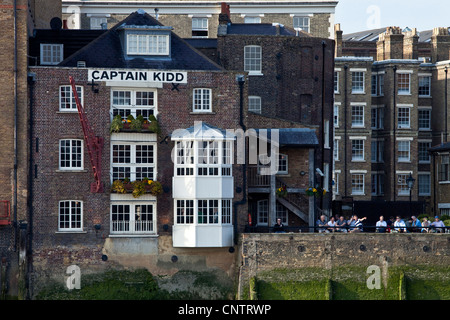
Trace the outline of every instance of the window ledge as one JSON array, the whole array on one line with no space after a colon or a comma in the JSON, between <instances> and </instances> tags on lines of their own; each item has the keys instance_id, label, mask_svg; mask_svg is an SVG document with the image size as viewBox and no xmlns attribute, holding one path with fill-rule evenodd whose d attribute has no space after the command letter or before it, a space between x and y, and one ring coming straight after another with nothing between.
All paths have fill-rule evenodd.
<instances>
[{"instance_id":1,"label":"window ledge","mask_svg":"<svg viewBox=\"0 0 450 320\"><path fill-rule=\"evenodd\" d=\"M189 113L192 115L214 115L217 113L215 112L209 111L205 111L197 112L193 111Z\"/></svg>"},{"instance_id":2,"label":"window ledge","mask_svg":"<svg viewBox=\"0 0 450 320\"><path fill-rule=\"evenodd\" d=\"M55 172L60 173L84 173L89 171L85 169L80 169L64 170L59 169L55 170Z\"/></svg>"},{"instance_id":3,"label":"window ledge","mask_svg":"<svg viewBox=\"0 0 450 320\"><path fill-rule=\"evenodd\" d=\"M123 238L127 237L134 238L141 237L152 238L156 238L160 236L156 234L109 234L109 237L112 238Z\"/></svg>"},{"instance_id":4,"label":"window ledge","mask_svg":"<svg viewBox=\"0 0 450 320\"><path fill-rule=\"evenodd\" d=\"M87 234L87 231L71 231L67 230L69 231L56 231L55 234Z\"/></svg>"},{"instance_id":5,"label":"window ledge","mask_svg":"<svg viewBox=\"0 0 450 320\"><path fill-rule=\"evenodd\" d=\"M249 71L248 76L264 76L264 74L260 72L253 72Z\"/></svg>"},{"instance_id":6,"label":"window ledge","mask_svg":"<svg viewBox=\"0 0 450 320\"><path fill-rule=\"evenodd\" d=\"M78 112L78 110L70 110L62 111L64 110L60 110L55 113L60 114L77 114Z\"/></svg>"}]
</instances>

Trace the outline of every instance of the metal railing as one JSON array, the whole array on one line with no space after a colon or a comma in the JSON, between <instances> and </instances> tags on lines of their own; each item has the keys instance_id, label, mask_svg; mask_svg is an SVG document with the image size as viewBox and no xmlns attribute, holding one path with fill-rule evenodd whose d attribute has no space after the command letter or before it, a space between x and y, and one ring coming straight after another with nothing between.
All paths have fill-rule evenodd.
<instances>
[{"instance_id":1,"label":"metal railing","mask_svg":"<svg viewBox=\"0 0 450 320\"><path fill-rule=\"evenodd\" d=\"M279 232L288 233L352 233L356 232L363 233L450 233L450 226L440 227L431 226L423 227L380 227L368 225L360 228L353 226L323 226L284 226L281 230L273 227L261 226L248 227L248 232L253 233L259 232L264 233L281 233Z\"/></svg>"}]
</instances>

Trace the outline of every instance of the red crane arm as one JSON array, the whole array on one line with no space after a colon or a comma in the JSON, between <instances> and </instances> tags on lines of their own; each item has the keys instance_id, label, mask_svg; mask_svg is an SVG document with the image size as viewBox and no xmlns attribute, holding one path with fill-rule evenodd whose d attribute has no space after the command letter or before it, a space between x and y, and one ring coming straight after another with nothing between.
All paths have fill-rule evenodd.
<instances>
[{"instance_id":1,"label":"red crane arm","mask_svg":"<svg viewBox=\"0 0 450 320\"><path fill-rule=\"evenodd\" d=\"M89 155L91 164L93 171L95 182L91 184L91 192L98 193L103 193L103 185L101 181L101 156L103 144L103 138L95 136L92 129L89 124L87 116L81 103L76 88L75 82L72 76L69 76L69 78L76 104L80 120L84 135L84 138Z\"/></svg>"}]
</instances>

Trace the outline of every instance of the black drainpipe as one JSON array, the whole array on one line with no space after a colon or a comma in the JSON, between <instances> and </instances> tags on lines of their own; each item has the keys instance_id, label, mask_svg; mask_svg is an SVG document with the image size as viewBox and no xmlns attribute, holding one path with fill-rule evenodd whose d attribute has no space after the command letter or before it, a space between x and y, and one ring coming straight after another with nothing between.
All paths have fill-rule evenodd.
<instances>
[{"instance_id":1,"label":"black drainpipe","mask_svg":"<svg viewBox=\"0 0 450 320\"><path fill-rule=\"evenodd\" d=\"M348 145L347 136L347 106L348 102L347 91L347 87L348 79L347 81L348 71L348 66L344 64L344 196L347 197L348 195L348 188L347 183L348 177L347 170L347 143Z\"/></svg>"},{"instance_id":2,"label":"black drainpipe","mask_svg":"<svg viewBox=\"0 0 450 320\"><path fill-rule=\"evenodd\" d=\"M241 167L242 171L243 181L242 191L243 193L242 200L233 202L233 214L234 240L235 246L238 242L237 235L238 230L237 215L237 207L246 203L247 201L247 171L246 158L244 158L244 162ZM245 127L243 116L243 90L245 82L245 75L237 75L236 79L238 83L240 91L239 111L240 115L239 120L240 127L242 128L244 135L245 140L246 125ZM241 150L242 152L246 152L245 150ZM245 147L245 142L244 145Z\"/></svg>"},{"instance_id":3,"label":"black drainpipe","mask_svg":"<svg viewBox=\"0 0 450 320\"><path fill-rule=\"evenodd\" d=\"M396 175L396 123L396 97L397 93L396 88L396 76L397 66L394 66L393 69L394 73L393 75L394 79L393 84L393 106L392 110L393 114L393 122L392 120L393 126L393 158L392 156L393 164L393 179L392 177L393 185L392 187L393 191L393 201L396 201L396 180L397 182Z\"/></svg>"},{"instance_id":4,"label":"black drainpipe","mask_svg":"<svg viewBox=\"0 0 450 320\"><path fill-rule=\"evenodd\" d=\"M445 131L444 142L447 142L448 129L448 125L447 112L448 114L447 107L448 102L447 99L448 94L447 87L448 78L447 76L448 70L447 65L444 70L445 72L445 95L444 100L445 120Z\"/></svg>"}]
</instances>

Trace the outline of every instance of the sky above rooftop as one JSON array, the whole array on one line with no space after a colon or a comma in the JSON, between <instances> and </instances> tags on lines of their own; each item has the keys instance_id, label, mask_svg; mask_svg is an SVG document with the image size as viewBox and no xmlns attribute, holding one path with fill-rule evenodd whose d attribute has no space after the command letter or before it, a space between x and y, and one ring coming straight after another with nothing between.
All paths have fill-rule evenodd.
<instances>
[{"instance_id":1,"label":"sky above rooftop","mask_svg":"<svg viewBox=\"0 0 450 320\"><path fill-rule=\"evenodd\" d=\"M341 23L341 30L346 34L355 32L392 26L415 28L419 31L430 30L435 27L450 27L450 17L448 14L450 5L450 1L446 0L346 0L339 0L336 10L335 23Z\"/></svg>"}]
</instances>

